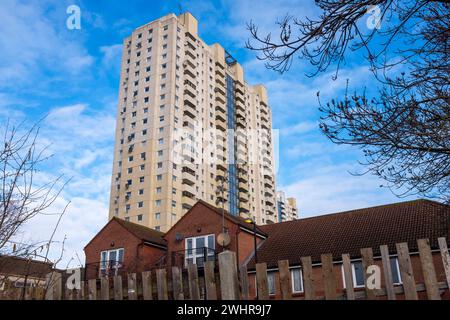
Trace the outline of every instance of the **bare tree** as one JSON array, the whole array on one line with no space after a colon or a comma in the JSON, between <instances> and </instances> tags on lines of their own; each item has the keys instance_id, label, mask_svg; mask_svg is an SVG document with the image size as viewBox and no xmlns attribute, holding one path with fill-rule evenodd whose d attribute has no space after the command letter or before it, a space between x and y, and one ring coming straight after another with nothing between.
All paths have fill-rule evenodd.
<instances>
[{"instance_id":1,"label":"bare tree","mask_svg":"<svg viewBox=\"0 0 450 320\"><path fill-rule=\"evenodd\" d=\"M338 0L316 0L316 4L323 13L316 19L306 18L302 20L289 16L278 22L280 33L276 40L272 40L271 34L261 37L255 24L249 23L251 38L247 43L247 47L258 52L258 58L266 61L267 68L282 72L288 71L295 56L309 61L316 68L307 76L314 76L336 65L335 79L348 51L363 50L364 56L380 87L378 94L369 98L364 90L326 103L319 102L322 114L320 129L334 143L353 145L361 148L366 159L364 163L370 172L386 180L388 185L399 196L416 193L428 196L449 199L450 175L450 0L368 0L364 1ZM371 12L375 22L370 29L361 26Z\"/></svg>"},{"instance_id":2,"label":"bare tree","mask_svg":"<svg viewBox=\"0 0 450 320\"><path fill-rule=\"evenodd\" d=\"M60 212L50 212L49 210L58 198L67 182L63 180L62 175L48 181L41 181L44 179L36 179L41 168L50 157L46 146L40 146L38 142L39 128L39 122L30 128L26 128L25 122L13 127L8 121L3 129L3 133L0 148L0 256L12 256L27 259L29 264L31 260L36 258L55 265L61 261L65 239L61 243L60 253L55 262L50 260L51 248L58 242L54 238L57 229L68 205ZM18 240L18 235L25 224L29 223L39 215L56 215L57 219L51 234L47 240L36 242ZM2 266L0 263L0 272L3 278L7 279L9 275L2 272ZM7 258L2 261L11 261ZM27 279L25 275L25 286Z\"/></svg>"}]
</instances>

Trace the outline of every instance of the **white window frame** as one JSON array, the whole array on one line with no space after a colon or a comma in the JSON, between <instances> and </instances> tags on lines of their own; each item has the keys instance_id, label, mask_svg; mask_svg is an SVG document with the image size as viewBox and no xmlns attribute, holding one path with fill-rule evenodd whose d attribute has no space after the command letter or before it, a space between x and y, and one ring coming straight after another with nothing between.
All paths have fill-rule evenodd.
<instances>
[{"instance_id":1,"label":"white window frame","mask_svg":"<svg viewBox=\"0 0 450 320\"><path fill-rule=\"evenodd\" d=\"M291 279L292 293L296 293L295 294L299 293L303 293L304 291L303 275L302 268L293 268L290 270L291 274ZM300 285L301 289L300 291L296 291L295 289L295 285L294 281L293 272L298 270L300 273Z\"/></svg>"},{"instance_id":2,"label":"white window frame","mask_svg":"<svg viewBox=\"0 0 450 320\"><path fill-rule=\"evenodd\" d=\"M206 247L210 250L213 250L213 252L208 251L207 254L209 256L214 256L215 250L215 234L209 234L205 235L197 236L193 237L189 237L185 239L185 256L184 261L186 267L188 264L188 259L192 259L192 263L196 265L196 260L197 258L201 258L205 257L203 252L197 254L196 241L199 238L204 238L205 245L207 246L208 244L208 237L212 236L213 237L213 241L214 247L212 248ZM188 240L192 240L192 248L188 250L188 245L187 247Z\"/></svg>"},{"instance_id":3,"label":"white window frame","mask_svg":"<svg viewBox=\"0 0 450 320\"><path fill-rule=\"evenodd\" d=\"M268 271L267 274L268 286L268 290L269 296L273 296L276 295L276 281L275 277L276 273L275 271ZM273 291L271 291L270 283L269 278L272 278L273 284Z\"/></svg>"},{"instance_id":4,"label":"white window frame","mask_svg":"<svg viewBox=\"0 0 450 320\"><path fill-rule=\"evenodd\" d=\"M365 284L361 285L356 285L356 274L355 270L354 263L361 262L362 264L362 260L353 260L355 261L351 261L352 280L353 284L353 288L357 289L366 287L365 286ZM346 289L346 284L344 271L343 264L341 264L341 272L342 278L343 288ZM364 277L364 274L363 275Z\"/></svg>"},{"instance_id":5,"label":"white window frame","mask_svg":"<svg viewBox=\"0 0 450 320\"><path fill-rule=\"evenodd\" d=\"M102 271L108 271L111 269L115 270L115 272L120 268L123 266L124 256L124 248L116 248L118 249L105 250L101 251L100 254L100 273L102 273ZM113 252L116 254L116 259L113 265L111 265L110 260L111 262L110 257ZM122 252L122 261L117 260L120 255L120 252ZM105 258L107 259L103 260L103 254L106 254Z\"/></svg>"},{"instance_id":6,"label":"white window frame","mask_svg":"<svg viewBox=\"0 0 450 320\"><path fill-rule=\"evenodd\" d=\"M393 285L402 285L403 283L400 270L399 266L398 257L390 257L390 259L395 259L396 263L395 262L396 267L396 271L398 275L399 281L400 282L394 282L394 279L392 279ZM392 269L391 271L393 271Z\"/></svg>"}]
</instances>

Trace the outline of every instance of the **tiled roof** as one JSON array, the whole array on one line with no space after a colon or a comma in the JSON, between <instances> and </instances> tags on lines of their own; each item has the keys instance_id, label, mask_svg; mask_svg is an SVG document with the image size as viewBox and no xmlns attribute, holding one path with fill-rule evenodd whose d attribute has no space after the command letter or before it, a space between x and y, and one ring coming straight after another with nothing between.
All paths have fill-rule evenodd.
<instances>
[{"instance_id":1,"label":"tiled roof","mask_svg":"<svg viewBox=\"0 0 450 320\"><path fill-rule=\"evenodd\" d=\"M35 260L30 260L26 258L10 256L0 256L0 274L7 276L27 276L37 278L45 278L46 275L52 271L53 264Z\"/></svg>"},{"instance_id":2,"label":"tiled roof","mask_svg":"<svg viewBox=\"0 0 450 320\"><path fill-rule=\"evenodd\" d=\"M428 238L433 248L437 248L437 237L445 237L449 240L450 216L450 206L429 200L416 200L325 215L274 224L260 226L269 236L258 250L258 262L266 262L269 267L276 267L278 260L288 259L291 265L299 264L302 256L311 256L314 262L320 262L320 254L332 253L335 260L340 260L342 254L348 253L353 257L360 257L360 248L372 247L375 256L379 256L379 246L384 244L388 245L391 253L395 253L395 243L407 242L411 253L417 250L417 239ZM249 269L254 268L254 262L252 259L248 265Z\"/></svg>"},{"instance_id":3,"label":"tiled roof","mask_svg":"<svg viewBox=\"0 0 450 320\"><path fill-rule=\"evenodd\" d=\"M163 239L164 233L144 226L127 221L120 219L114 216L113 219L123 226L127 230L138 238L144 241L164 246L165 247L167 245L165 240Z\"/></svg>"},{"instance_id":4,"label":"tiled roof","mask_svg":"<svg viewBox=\"0 0 450 320\"><path fill-rule=\"evenodd\" d=\"M227 219L228 219L238 225L251 231L253 231L253 224L249 223L246 222L244 218L239 216L235 216L231 214L226 210L224 210L226 220ZM222 209L216 207L202 200L198 200L196 204L202 204L215 212L220 215L222 215ZM260 235L267 236L267 233L263 230L261 226L256 226L256 230Z\"/></svg>"}]
</instances>

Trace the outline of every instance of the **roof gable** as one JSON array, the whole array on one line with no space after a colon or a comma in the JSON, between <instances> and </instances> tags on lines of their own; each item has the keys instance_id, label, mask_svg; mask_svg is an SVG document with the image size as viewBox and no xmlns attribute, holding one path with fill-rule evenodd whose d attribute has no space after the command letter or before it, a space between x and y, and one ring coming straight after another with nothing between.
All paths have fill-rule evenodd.
<instances>
[{"instance_id":1,"label":"roof gable","mask_svg":"<svg viewBox=\"0 0 450 320\"><path fill-rule=\"evenodd\" d=\"M198 200L196 204L185 213L166 233L167 234L171 232L176 229L179 224L192 212L193 212L194 208L198 208L198 206L202 206L209 212L216 214L222 217L222 210L202 200ZM229 214L227 210L224 210L224 217L229 221L235 224L240 226L240 227L253 233L253 225L249 223L245 222L245 219ZM256 229L258 235L266 237L267 235L258 225Z\"/></svg>"},{"instance_id":2,"label":"roof gable","mask_svg":"<svg viewBox=\"0 0 450 320\"><path fill-rule=\"evenodd\" d=\"M128 232L138 239L146 242L160 246L166 247L166 242L163 238L164 233L155 230L144 226L127 221L121 219L114 217L109 220L107 224L86 244L84 248L85 248L90 244L98 237L99 237L104 230L113 223L117 223L119 225Z\"/></svg>"}]
</instances>

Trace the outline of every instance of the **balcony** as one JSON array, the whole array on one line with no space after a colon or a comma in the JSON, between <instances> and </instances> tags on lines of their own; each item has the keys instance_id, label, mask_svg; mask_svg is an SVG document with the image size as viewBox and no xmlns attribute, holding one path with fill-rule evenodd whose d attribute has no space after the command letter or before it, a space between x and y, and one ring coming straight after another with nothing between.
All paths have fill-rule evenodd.
<instances>
[{"instance_id":1,"label":"balcony","mask_svg":"<svg viewBox=\"0 0 450 320\"><path fill-rule=\"evenodd\" d=\"M219 130L226 131L227 129L226 121L224 121L224 120L220 118L216 118L215 122L216 126Z\"/></svg>"},{"instance_id":2,"label":"balcony","mask_svg":"<svg viewBox=\"0 0 450 320\"><path fill-rule=\"evenodd\" d=\"M184 74L187 75L191 76L192 78L191 82L195 81L196 76L196 72L195 70L190 64L186 63L184 65Z\"/></svg>"},{"instance_id":3,"label":"balcony","mask_svg":"<svg viewBox=\"0 0 450 320\"><path fill-rule=\"evenodd\" d=\"M236 92L235 96L236 102L243 102L241 103L245 104L244 95L238 92Z\"/></svg>"},{"instance_id":4,"label":"balcony","mask_svg":"<svg viewBox=\"0 0 450 320\"><path fill-rule=\"evenodd\" d=\"M185 209L190 209L196 202L196 200L187 196L182 196L182 207Z\"/></svg>"},{"instance_id":5,"label":"balcony","mask_svg":"<svg viewBox=\"0 0 450 320\"><path fill-rule=\"evenodd\" d=\"M223 94L219 91L217 91L215 97L215 99L217 102L225 104L226 103L226 99L224 94Z\"/></svg>"},{"instance_id":6,"label":"balcony","mask_svg":"<svg viewBox=\"0 0 450 320\"><path fill-rule=\"evenodd\" d=\"M245 109L245 105L244 103L240 101L236 101L236 109L239 109L243 111L245 115L246 107Z\"/></svg>"},{"instance_id":7,"label":"balcony","mask_svg":"<svg viewBox=\"0 0 450 320\"><path fill-rule=\"evenodd\" d=\"M236 92L242 94L243 96L244 92L244 85L242 83L238 82L236 82L235 88Z\"/></svg>"},{"instance_id":8,"label":"balcony","mask_svg":"<svg viewBox=\"0 0 450 320\"><path fill-rule=\"evenodd\" d=\"M247 143L245 136L243 136L240 134L236 134L236 140L237 144L245 147ZM241 130L238 131L241 132Z\"/></svg>"},{"instance_id":9,"label":"balcony","mask_svg":"<svg viewBox=\"0 0 450 320\"><path fill-rule=\"evenodd\" d=\"M196 115L196 111L191 106L187 105L185 105L185 107L183 111L183 115L189 117L185 119L191 118L191 119L195 119ZM184 121L185 118L183 118Z\"/></svg>"},{"instance_id":10,"label":"balcony","mask_svg":"<svg viewBox=\"0 0 450 320\"><path fill-rule=\"evenodd\" d=\"M241 108L237 109L236 110L236 116L241 118L245 119L246 117L245 111Z\"/></svg>"},{"instance_id":11,"label":"balcony","mask_svg":"<svg viewBox=\"0 0 450 320\"><path fill-rule=\"evenodd\" d=\"M246 128L247 126L245 119L240 117L237 117L236 120L236 125L242 128Z\"/></svg>"},{"instance_id":12,"label":"balcony","mask_svg":"<svg viewBox=\"0 0 450 320\"><path fill-rule=\"evenodd\" d=\"M240 182L238 184L238 188L240 192L248 192L248 183Z\"/></svg>"},{"instance_id":13,"label":"balcony","mask_svg":"<svg viewBox=\"0 0 450 320\"><path fill-rule=\"evenodd\" d=\"M215 108L215 110L226 114L226 110L227 112L226 108L225 103L223 103L217 102Z\"/></svg>"},{"instance_id":14,"label":"balcony","mask_svg":"<svg viewBox=\"0 0 450 320\"><path fill-rule=\"evenodd\" d=\"M239 211L243 213L245 213L249 212L249 203L247 202L243 202L239 204Z\"/></svg>"},{"instance_id":15,"label":"balcony","mask_svg":"<svg viewBox=\"0 0 450 320\"><path fill-rule=\"evenodd\" d=\"M246 193L240 192L239 195L239 200L242 204L242 202L247 202L249 201L249 197L248 193Z\"/></svg>"},{"instance_id":16,"label":"balcony","mask_svg":"<svg viewBox=\"0 0 450 320\"><path fill-rule=\"evenodd\" d=\"M188 105L194 109L196 108L197 102L195 98L195 96L196 95L192 96L189 94L185 93L183 97L184 103L186 105Z\"/></svg>"},{"instance_id":17,"label":"balcony","mask_svg":"<svg viewBox=\"0 0 450 320\"><path fill-rule=\"evenodd\" d=\"M192 173L188 172L183 172L182 175L182 183L191 186L195 184L195 174L193 175Z\"/></svg>"},{"instance_id":18,"label":"balcony","mask_svg":"<svg viewBox=\"0 0 450 320\"><path fill-rule=\"evenodd\" d=\"M216 84L219 86L225 87L226 85L225 86L225 81L223 77L216 77Z\"/></svg>"},{"instance_id":19,"label":"balcony","mask_svg":"<svg viewBox=\"0 0 450 320\"><path fill-rule=\"evenodd\" d=\"M216 65L215 72L215 73L218 77L225 78L225 72L223 68L224 67L220 67Z\"/></svg>"},{"instance_id":20,"label":"balcony","mask_svg":"<svg viewBox=\"0 0 450 320\"><path fill-rule=\"evenodd\" d=\"M190 47L189 49L185 50L185 55L195 60L196 59L196 55L192 50Z\"/></svg>"},{"instance_id":21,"label":"balcony","mask_svg":"<svg viewBox=\"0 0 450 320\"><path fill-rule=\"evenodd\" d=\"M247 173L239 172L238 175L238 180L242 182L247 183L249 178L248 179L248 175Z\"/></svg>"}]
</instances>

